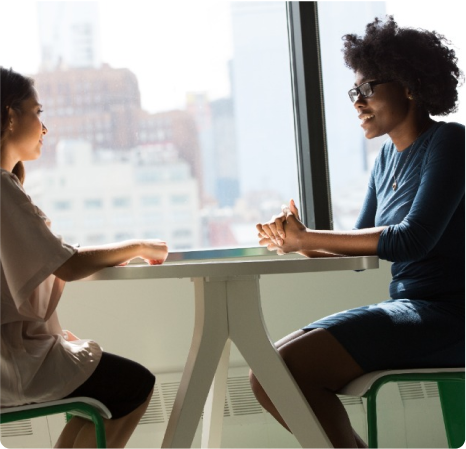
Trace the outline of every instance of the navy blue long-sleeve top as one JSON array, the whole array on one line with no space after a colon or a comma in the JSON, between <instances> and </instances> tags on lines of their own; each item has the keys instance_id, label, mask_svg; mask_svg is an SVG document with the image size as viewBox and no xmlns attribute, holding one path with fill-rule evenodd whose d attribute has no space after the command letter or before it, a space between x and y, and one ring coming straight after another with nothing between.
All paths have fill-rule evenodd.
<instances>
[{"instance_id":1,"label":"navy blue long-sleeve top","mask_svg":"<svg viewBox=\"0 0 466 449\"><path fill-rule=\"evenodd\" d=\"M377 226L388 226L380 236L377 251L379 257L393 262L390 295L393 299L401 298L416 299L429 298L441 300L464 300L465 276L465 128L462 124L437 122L417 139L411 147L399 153L390 138L385 142L375 162L363 207L354 228L359 229ZM397 191L392 190L394 167L398 184Z\"/></svg>"}]
</instances>

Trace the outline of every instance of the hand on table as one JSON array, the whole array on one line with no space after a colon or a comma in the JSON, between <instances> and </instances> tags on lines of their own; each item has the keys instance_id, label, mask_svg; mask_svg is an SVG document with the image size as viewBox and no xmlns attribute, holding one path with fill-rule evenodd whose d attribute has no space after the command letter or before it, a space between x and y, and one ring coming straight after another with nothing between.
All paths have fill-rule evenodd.
<instances>
[{"instance_id":1,"label":"hand on table","mask_svg":"<svg viewBox=\"0 0 466 449\"><path fill-rule=\"evenodd\" d=\"M262 224L257 224L256 227L258 231L259 243L262 246L267 246L267 250L274 251L281 255L291 252L295 252L300 250L300 233L305 232L306 228L300 221L299 212L295 204L294 200L290 200L289 206L283 205L281 214L273 217L269 222Z\"/></svg>"},{"instance_id":2,"label":"hand on table","mask_svg":"<svg viewBox=\"0 0 466 449\"><path fill-rule=\"evenodd\" d=\"M158 239L153 239L149 240L144 240L143 251L140 257L147 263L150 265L159 265L164 263L168 255L168 247L165 241Z\"/></svg>"},{"instance_id":3,"label":"hand on table","mask_svg":"<svg viewBox=\"0 0 466 449\"><path fill-rule=\"evenodd\" d=\"M143 240L141 253L138 257L143 259L147 264L152 265L159 265L164 263L168 255L168 247L165 241L158 239L150 239L148 240ZM131 259L119 264L118 266L127 266L132 259Z\"/></svg>"}]
</instances>

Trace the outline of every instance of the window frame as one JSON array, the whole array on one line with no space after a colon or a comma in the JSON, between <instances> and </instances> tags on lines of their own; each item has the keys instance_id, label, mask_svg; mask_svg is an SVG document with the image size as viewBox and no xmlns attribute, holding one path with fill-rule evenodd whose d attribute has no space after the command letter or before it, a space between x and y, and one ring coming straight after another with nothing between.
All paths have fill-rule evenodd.
<instances>
[{"instance_id":1,"label":"window frame","mask_svg":"<svg viewBox=\"0 0 466 449\"><path fill-rule=\"evenodd\" d=\"M326 131L320 42L319 33L317 2L287 2L287 7L294 111L298 175L303 222L309 228L318 230L333 229L333 222Z\"/></svg>"}]
</instances>

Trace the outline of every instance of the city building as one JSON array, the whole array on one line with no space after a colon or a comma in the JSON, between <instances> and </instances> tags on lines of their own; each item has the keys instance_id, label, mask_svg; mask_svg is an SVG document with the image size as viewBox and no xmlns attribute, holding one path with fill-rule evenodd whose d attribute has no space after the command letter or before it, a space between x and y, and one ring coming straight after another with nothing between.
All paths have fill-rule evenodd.
<instances>
[{"instance_id":1,"label":"city building","mask_svg":"<svg viewBox=\"0 0 466 449\"><path fill-rule=\"evenodd\" d=\"M56 164L53 168L43 167L28 172L26 187L35 203L46 212L52 222L52 230L63 237L69 244L93 245L134 238L158 238L170 242L170 250L197 248L200 244L200 220L198 216L199 204L197 180L193 177L188 163L181 158L172 144L154 146L136 147L127 152L124 158L113 152L104 150L94 151L88 142L81 140L62 140L57 146Z\"/></svg>"},{"instance_id":2,"label":"city building","mask_svg":"<svg viewBox=\"0 0 466 449\"><path fill-rule=\"evenodd\" d=\"M167 111L151 114L141 109L139 112L137 137L138 145L142 147L146 145L150 145L171 144L175 146L181 159L185 160L189 164L192 176L198 181L199 189L199 197L202 199L204 173L201 158L201 151L198 133L195 121L192 116L187 111L177 110Z\"/></svg>"},{"instance_id":3,"label":"city building","mask_svg":"<svg viewBox=\"0 0 466 449\"><path fill-rule=\"evenodd\" d=\"M238 169L236 138L236 132L234 106L232 98L222 98L211 102L212 120L212 128L214 144L215 178L215 196L220 207L233 207L240 196L239 174Z\"/></svg>"},{"instance_id":4,"label":"city building","mask_svg":"<svg viewBox=\"0 0 466 449\"><path fill-rule=\"evenodd\" d=\"M139 114L141 110L141 102L137 78L128 68L116 69L104 64L101 68L86 68L58 69L52 72L40 72L34 75L35 83L40 95L44 99L44 120L49 130L43 163L50 164L54 162L55 157L54 153L56 144L62 139L84 139L91 143L92 147L97 150L103 148L118 151L128 150L138 144L137 137Z\"/></svg>"}]
</instances>

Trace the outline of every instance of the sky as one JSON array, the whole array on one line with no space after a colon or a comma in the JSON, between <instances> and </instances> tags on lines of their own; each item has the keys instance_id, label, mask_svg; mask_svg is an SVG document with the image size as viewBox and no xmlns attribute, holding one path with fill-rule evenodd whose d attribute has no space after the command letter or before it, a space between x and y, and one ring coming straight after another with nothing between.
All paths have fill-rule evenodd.
<instances>
[{"instance_id":1,"label":"sky","mask_svg":"<svg viewBox=\"0 0 466 449\"><path fill-rule=\"evenodd\" d=\"M230 91L228 62L233 56L229 3L225 0L196 1L188 0L151 0L101 0L100 5L102 57L113 67L127 67L137 74L142 94L143 107L150 112L184 107L186 92L208 92L211 99L228 95ZM35 73L39 65L39 47L36 8L36 0L0 1L0 14L3 19L0 29L0 64L23 73ZM454 13L458 6L458 1L444 0L440 3L429 0L421 2L410 0L395 0L386 2L388 12L393 13L399 25L425 28L440 32L453 42L462 68L466 71L464 44L464 22L462 14ZM461 111L455 116L464 123L465 112ZM460 102L464 103L464 86L460 91ZM355 7L359 4L363 7L364 2L355 2ZM198 14L201 7L204 14Z\"/></svg>"},{"instance_id":2,"label":"sky","mask_svg":"<svg viewBox=\"0 0 466 449\"><path fill-rule=\"evenodd\" d=\"M187 0L164 1L128 0L101 0L99 4L100 14L100 31L102 60L115 68L124 67L130 68L137 76L142 94L143 107L151 112L185 106L185 92L209 92L210 97L217 98L228 95L230 91L228 62L232 57L230 10L229 2L221 0L196 2ZM0 15L10 20L3 20L0 29L0 64L26 74L32 74L37 71L40 61L36 4L36 0L0 1Z\"/></svg>"}]
</instances>

